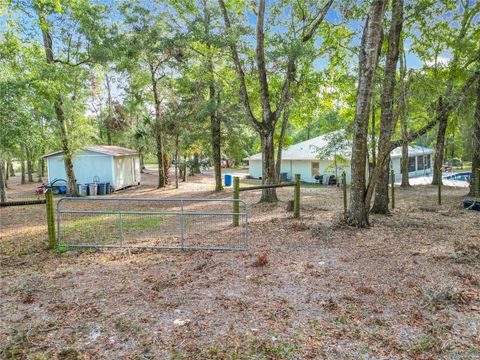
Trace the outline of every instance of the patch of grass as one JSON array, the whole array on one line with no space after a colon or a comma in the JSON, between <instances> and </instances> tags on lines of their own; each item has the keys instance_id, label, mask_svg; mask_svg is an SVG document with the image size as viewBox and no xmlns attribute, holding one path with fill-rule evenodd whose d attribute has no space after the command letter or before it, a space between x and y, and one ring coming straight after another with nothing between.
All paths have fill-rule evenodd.
<instances>
[{"instance_id":1,"label":"patch of grass","mask_svg":"<svg viewBox=\"0 0 480 360\"><path fill-rule=\"evenodd\" d=\"M164 215L156 215L152 216L148 215L144 216L139 215L138 217L132 218L125 218L122 222L124 229L131 229L146 230L158 228L162 223L164 219L177 216L175 215L162 214Z\"/></svg>"},{"instance_id":2,"label":"patch of grass","mask_svg":"<svg viewBox=\"0 0 480 360\"><path fill-rule=\"evenodd\" d=\"M415 343L412 348L413 353L431 353L434 349L436 346L436 341L433 337L424 335L419 338Z\"/></svg>"},{"instance_id":3,"label":"patch of grass","mask_svg":"<svg viewBox=\"0 0 480 360\"><path fill-rule=\"evenodd\" d=\"M134 335L139 333L141 330L140 326L134 322L130 320L120 317L116 319L115 318L114 324L116 329L121 332L124 333L129 333Z\"/></svg>"}]
</instances>

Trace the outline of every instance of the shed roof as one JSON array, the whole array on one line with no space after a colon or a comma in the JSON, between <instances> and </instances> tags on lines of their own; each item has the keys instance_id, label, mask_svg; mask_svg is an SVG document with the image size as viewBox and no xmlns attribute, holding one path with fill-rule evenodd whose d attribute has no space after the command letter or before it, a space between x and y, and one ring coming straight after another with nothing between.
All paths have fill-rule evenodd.
<instances>
[{"instance_id":1,"label":"shed roof","mask_svg":"<svg viewBox=\"0 0 480 360\"><path fill-rule=\"evenodd\" d=\"M328 133L290 146L282 151L282 160L316 160L320 159L327 160L333 160L335 155L338 154L346 158L351 158L351 141L345 138L345 133L341 130ZM409 145L409 156L413 156L424 155L433 153L433 149L415 145ZM401 147L399 147L394 149L391 153L391 158L397 158L401 157ZM262 153L257 153L247 158L246 160L262 160Z\"/></svg>"},{"instance_id":2,"label":"shed roof","mask_svg":"<svg viewBox=\"0 0 480 360\"><path fill-rule=\"evenodd\" d=\"M137 155L138 151L118 146L104 145L92 145L84 148L83 151L90 151L106 155L117 156L133 155ZM45 158L53 156L62 154L64 150L60 150L54 152L43 155L42 158Z\"/></svg>"}]
</instances>

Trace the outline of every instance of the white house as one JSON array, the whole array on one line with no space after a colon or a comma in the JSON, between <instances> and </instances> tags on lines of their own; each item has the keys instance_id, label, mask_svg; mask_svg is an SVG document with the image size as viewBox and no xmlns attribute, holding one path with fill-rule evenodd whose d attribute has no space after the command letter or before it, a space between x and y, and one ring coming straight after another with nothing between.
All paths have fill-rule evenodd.
<instances>
[{"instance_id":1,"label":"white house","mask_svg":"<svg viewBox=\"0 0 480 360\"><path fill-rule=\"evenodd\" d=\"M116 190L129 186L140 184L140 156L137 151L117 146L94 145L87 147L73 155L73 161L74 171L78 184L86 184L96 181L100 183L109 183ZM48 179L49 182L57 178L66 179L66 173L64 163L63 150L43 155L47 161Z\"/></svg>"},{"instance_id":2,"label":"white house","mask_svg":"<svg viewBox=\"0 0 480 360\"><path fill-rule=\"evenodd\" d=\"M288 180L293 179L294 174L300 174L302 181L312 183L317 182L318 177L323 175L323 183L326 183L328 178L334 174L338 179L344 170L346 174L347 183L351 183L351 171L350 167L351 149L351 143L344 140L343 132L332 132L292 145L285 149L282 153L281 171L283 179ZM431 155L434 150L418 146L409 146L409 176L412 177L432 173L432 167ZM249 160L249 176L255 178L261 179L262 175L262 153L252 155L245 160ZM391 152L391 163L397 180L401 179L401 148L397 148Z\"/></svg>"},{"instance_id":3,"label":"white house","mask_svg":"<svg viewBox=\"0 0 480 360\"><path fill-rule=\"evenodd\" d=\"M409 145L408 148L408 173L410 178L413 177L423 176L432 174L433 168L432 159L433 149L415 145ZM394 171L395 175L395 180L400 181L402 176L401 171L402 148L398 147L391 152L391 167Z\"/></svg>"}]
</instances>

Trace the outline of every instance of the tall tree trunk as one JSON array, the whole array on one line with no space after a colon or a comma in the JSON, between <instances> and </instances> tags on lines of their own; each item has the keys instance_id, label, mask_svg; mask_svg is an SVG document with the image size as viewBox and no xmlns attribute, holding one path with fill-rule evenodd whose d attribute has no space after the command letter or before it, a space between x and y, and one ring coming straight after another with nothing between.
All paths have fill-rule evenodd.
<instances>
[{"instance_id":1,"label":"tall tree trunk","mask_svg":"<svg viewBox=\"0 0 480 360\"><path fill-rule=\"evenodd\" d=\"M378 62L378 56L382 35L382 22L385 14L386 0L375 0L372 4L366 20L362 37L359 59L359 78L357 92L353 137L351 164L351 174L352 182L351 186L350 205L348 213L347 220L350 224L359 227L363 227L368 226L368 209L365 202L366 182L366 160L368 149L368 127L374 75Z\"/></svg>"},{"instance_id":2,"label":"tall tree trunk","mask_svg":"<svg viewBox=\"0 0 480 360\"><path fill-rule=\"evenodd\" d=\"M110 127L113 123L113 117L112 100L111 93L110 78L108 72L108 68L107 70L105 66L104 69L105 77L107 90L108 112L109 120L106 124L107 140L108 145L112 145L112 131Z\"/></svg>"},{"instance_id":3,"label":"tall tree trunk","mask_svg":"<svg viewBox=\"0 0 480 360\"><path fill-rule=\"evenodd\" d=\"M374 213L385 214L389 213L388 203L389 203L388 191L389 177L390 143L396 127L397 119L394 113L395 92L396 80L396 71L400 50L400 42L403 24L403 0L393 0L392 7L392 20L388 37L388 50L385 63L383 87L381 97L381 107L380 134L378 144L378 150L377 165L374 169L367 188L366 198L365 202L368 209L374 189L375 189L375 197L374 204L371 211Z\"/></svg>"},{"instance_id":4,"label":"tall tree trunk","mask_svg":"<svg viewBox=\"0 0 480 360\"><path fill-rule=\"evenodd\" d=\"M182 181L185 182L187 181L187 156L185 153L183 156L183 174Z\"/></svg>"},{"instance_id":5,"label":"tall tree trunk","mask_svg":"<svg viewBox=\"0 0 480 360\"><path fill-rule=\"evenodd\" d=\"M262 161L262 184L267 185L272 185L276 183L275 167L274 150L274 139L272 131L266 131L261 133ZM263 189L261 199L262 202L277 202L278 200L275 187L268 189Z\"/></svg>"},{"instance_id":6,"label":"tall tree trunk","mask_svg":"<svg viewBox=\"0 0 480 360\"><path fill-rule=\"evenodd\" d=\"M286 74L283 81L276 109L272 110L265 56L265 42L264 27L266 0L259 0L257 11L256 36L256 69L258 76L259 93L261 108L261 122L256 118L251 106L241 59L235 42L230 41L229 46L239 81L241 97L247 118L255 130L259 133L262 145L262 183L267 184L274 184L276 180L274 153L274 144L273 140L277 121L290 100L290 88L295 79L297 58L293 56L289 57L286 68ZM319 27L323 22L334 0L328 0L310 23L309 29L304 31L298 40L306 44L311 41ZM227 34L227 38L232 37L231 23L224 0L218 0L222 13ZM263 189L261 200L271 202L277 201L275 188L271 189Z\"/></svg>"},{"instance_id":7,"label":"tall tree trunk","mask_svg":"<svg viewBox=\"0 0 480 360\"><path fill-rule=\"evenodd\" d=\"M175 139L175 188L178 189L179 185L179 142L179 135L177 132Z\"/></svg>"},{"instance_id":8,"label":"tall tree trunk","mask_svg":"<svg viewBox=\"0 0 480 360\"><path fill-rule=\"evenodd\" d=\"M472 174L470 184L469 196L473 197L480 198L480 76L477 80L476 99L475 120L472 133L472 144L473 148L472 159L472 168L471 170Z\"/></svg>"},{"instance_id":9,"label":"tall tree trunk","mask_svg":"<svg viewBox=\"0 0 480 360\"><path fill-rule=\"evenodd\" d=\"M39 159L38 162L37 167L38 165L38 170L37 175L38 173L37 180L38 182L42 182L43 174L43 159Z\"/></svg>"},{"instance_id":10,"label":"tall tree trunk","mask_svg":"<svg viewBox=\"0 0 480 360\"><path fill-rule=\"evenodd\" d=\"M409 163L408 156L409 158L408 148L409 144L408 139L408 132L403 129L402 130L402 150L401 167L402 179L401 183L401 187L410 187L408 169L408 161Z\"/></svg>"},{"instance_id":11,"label":"tall tree trunk","mask_svg":"<svg viewBox=\"0 0 480 360\"><path fill-rule=\"evenodd\" d=\"M374 98L374 96L372 96L372 100L371 121L371 143L372 163L372 169L375 167L376 163L376 145L377 147L376 140L376 108Z\"/></svg>"},{"instance_id":12,"label":"tall tree trunk","mask_svg":"<svg viewBox=\"0 0 480 360\"><path fill-rule=\"evenodd\" d=\"M384 161L383 168L377 181L375 191L375 196L374 203L371 210L372 213L383 214L389 214L389 197L390 169L390 157L388 157L388 161Z\"/></svg>"},{"instance_id":13,"label":"tall tree trunk","mask_svg":"<svg viewBox=\"0 0 480 360\"><path fill-rule=\"evenodd\" d=\"M153 130L154 130L156 145L156 152L158 167L158 184L157 188L161 188L165 187L166 181L166 177L164 171L165 168L164 163L164 151L163 126L162 122L160 109L161 101L158 92L158 82L156 78L156 73L153 64L149 64L150 68L152 89L153 94L154 98L155 116L155 122Z\"/></svg>"},{"instance_id":14,"label":"tall tree trunk","mask_svg":"<svg viewBox=\"0 0 480 360\"><path fill-rule=\"evenodd\" d=\"M67 191L69 196L78 196L77 182L75 177L72 158L72 154L69 142L67 126L67 122L63 108L63 102L60 94L57 94L54 98L53 103L56 116L59 125L62 143L62 147L65 167L67 178ZM46 62L53 66L55 63L53 52L52 38L49 31L48 24L45 18L45 14L40 10L38 10L39 21L39 25L42 33Z\"/></svg>"},{"instance_id":15,"label":"tall tree trunk","mask_svg":"<svg viewBox=\"0 0 480 360\"><path fill-rule=\"evenodd\" d=\"M12 160L9 160L8 163L9 171L9 175L12 177L16 176L15 175L15 171Z\"/></svg>"},{"instance_id":16,"label":"tall tree trunk","mask_svg":"<svg viewBox=\"0 0 480 360\"><path fill-rule=\"evenodd\" d=\"M432 185L439 185L442 181L442 169L444 156L445 138L446 131L448 123L448 112L444 104L444 100L441 95L438 102L437 115L439 119L438 126L434 160L433 173Z\"/></svg>"},{"instance_id":17,"label":"tall tree trunk","mask_svg":"<svg viewBox=\"0 0 480 360\"><path fill-rule=\"evenodd\" d=\"M6 201L6 188L5 184L4 167L4 163L5 163L2 159L0 162L0 202L2 202L2 203Z\"/></svg>"},{"instance_id":18,"label":"tall tree trunk","mask_svg":"<svg viewBox=\"0 0 480 360\"><path fill-rule=\"evenodd\" d=\"M30 149L27 147L26 146L27 164L27 173L28 181L29 183L34 182L33 177L33 168L32 157Z\"/></svg>"},{"instance_id":19,"label":"tall tree trunk","mask_svg":"<svg viewBox=\"0 0 480 360\"><path fill-rule=\"evenodd\" d=\"M199 174L201 173L200 166L200 154L197 152L194 153L193 162L193 174Z\"/></svg>"},{"instance_id":20,"label":"tall tree trunk","mask_svg":"<svg viewBox=\"0 0 480 360\"><path fill-rule=\"evenodd\" d=\"M4 171L5 182L7 183L9 179L9 165L7 161L5 161L5 173Z\"/></svg>"},{"instance_id":21,"label":"tall tree trunk","mask_svg":"<svg viewBox=\"0 0 480 360\"><path fill-rule=\"evenodd\" d=\"M210 121L213 163L215 179L215 191L221 191L223 188L222 184L221 165L221 119L219 115L220 96L220 92L217 94L215 86L214 67L213 57L210 38L211 18L210 12L205 1L203 5L204 11L204 29L206 38L207 54L207 65L209 80L209 103Z\"/></svg>"},{"instance_id":22,"label":"tall tree trunk","mask_svg":"<svg viewBox=\"0 0 480 360\"><path fill-rule=\"evenodd\" d=\"M166 153L164 151L163 158L163 163L164 169L163 171L165 179L165 183L166 185L169 184L169 176L170 162Z\"/></svg>"},{"instance_id":23,"label":"tall tree trunk","mask_svg":"<svg viewBox=\"0 0 480 360\"><path fill-rule=\"evenodd\" d=\"M282 182L281 181L281 172L282 152L284 143L284 139L285 137L289 119L289 106L286 106L282 116L281 130L279 135L277 148L276 167L275 166L276 174L276 178L278 183ZM291 175L293 179L294 174L291 174Z\"/></svg>"},{"instance_id":24,"label":"tall tree trunk","mask_svg":"<svg viewBox=\"0 0 480 360\"><path fill-rule=\"evenodd\" d=\"M21 174L21 184L26 184L26 170L24 157L25 155L25 147L22 143L20 146L20 148L22 156L20 160Z\"/></svg>"}]
</instances>

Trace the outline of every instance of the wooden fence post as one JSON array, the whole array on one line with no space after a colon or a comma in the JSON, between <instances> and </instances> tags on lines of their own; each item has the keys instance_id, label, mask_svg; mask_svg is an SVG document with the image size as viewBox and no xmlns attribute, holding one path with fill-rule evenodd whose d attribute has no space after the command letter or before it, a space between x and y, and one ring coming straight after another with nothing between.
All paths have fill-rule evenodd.
<instances>
[{"instance_id":1,"label":"wooden fence post","mask_svg":"<svg viewBox=\"0 0 480 360\"><path fill-rule=\"evenodd\" d=\"M239 177L233 177L233 205L233 211L234 215L233 216L233 226L239 226L239 214L238 216L240 206L239 199Z\"/></svg>"},{"instance_id":2,"label":"wooden fence post","mask_svg":"<svg viewBox=\"0 0 480 360\"><path fill-rule=\"evenodd\" d=\"M56 237L55 226L54 203L52 190L51 189L47 189L45 193L46 204L47 220L48 231L49 243L49 248L52 249L56 248L57 244Z\"/></svg>"},{"instance_id":3,"label":"wooden fence post","mask_svg":"<svg viewBox=\"0 0 480 360\"><path fill-rule=\"evenodd\" d=\"M393 168L391 171L391 203L392 209L395 209L395 174Z\"/></svg>"},{"instance_id":4,"label":"wooden fence post","mask_svg":"<svg viewBox=\"0 0 480 360\"><path fill-rule=\"evenodd\" d=\"M300 216L300 185L301 175L299 174L295 174L295 178L294 197L294 218L299 218Z\"/></svg>"},{"instance_id":5,"label":"wooden fence post","mask_svg":"<svg viewBox=\"0 0 480 360\"><path fill-rule=\"evenodd\" d=\"M346 174L344 170L342 173L342 185L343 197L344 215L348 214L347 213L347 189L346 178Z\"/></svg>"}]
</instances>

